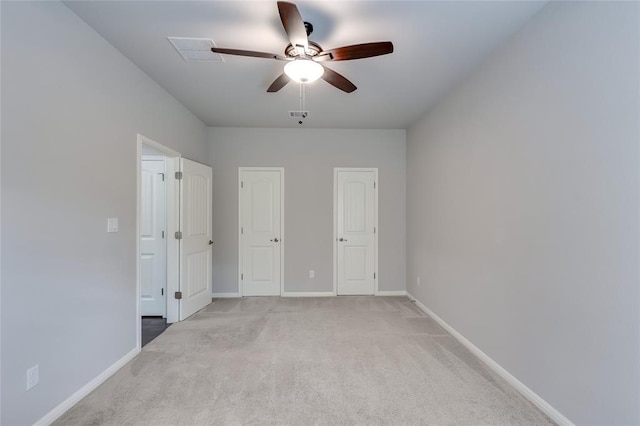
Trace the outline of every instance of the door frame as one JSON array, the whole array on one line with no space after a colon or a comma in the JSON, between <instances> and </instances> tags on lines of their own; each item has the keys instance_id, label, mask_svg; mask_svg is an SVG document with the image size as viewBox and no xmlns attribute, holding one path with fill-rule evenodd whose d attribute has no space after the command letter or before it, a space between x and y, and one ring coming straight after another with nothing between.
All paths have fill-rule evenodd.
<instances>
[{"instance_id":1,"label":"door frame","mask_svg":"<svg viewBox=\"0 0 640 426\"><path fill-rule=\"evenodd\" d=\"M280 172L280 231L280 251L280 298L284 293L284 241L285 237L284 218L285 214L284 205L285 194L284 179L284 167L238 167L238 223L237 227L238 231L238 292L240 297L243 297L243 282L242 278L243 268L242 243L242 234L241 230L242 216L242 184L243 172L248 171L276 171Z\"/></svg>"},{"instance_id":2,"label":"door frame","mask_svg":"<svg viewBox=\"0 0 640 426\"><path fill-rule=\"evenodd\" d=\"M337 233L338 211L338 172L374 172L374 225L375 229L374 238L374 271L375 275L374 282L374 295L379 295L378 249L378 237L379 233L378 218L379 215L378 198L379 181L378 176L378 168L361 168L335 167L334 172L333 216L333 295L337 297L338 267L338 240Z\"/></svg>"},{"instance_id":3,"label":"door frame","mask_svg":"<svg viewBox=\"0 0 640 426\"><path fill-rule=\"evenodd\" d=\"M167 272L166 277L166 319L168 323L179 322L179 304L177 299L168 296L179 290L179 240L169 237L173 230L179 230L179 185L177 180L172 178L165 179L166 201L167 206L166 211L167 246L166 255ZM164 153L166 158L166 173L167 177L175 176L175 172L179 171L181 154L157 142L142 135L137 134L136 175L137 182L136 187L136 281L136 339L137 349L141 350L141 276L140 257L141 253L140 244L140 231L142 207L141 196L141 173L142 149L143 145Z\"/></svg>"}]
</instances>

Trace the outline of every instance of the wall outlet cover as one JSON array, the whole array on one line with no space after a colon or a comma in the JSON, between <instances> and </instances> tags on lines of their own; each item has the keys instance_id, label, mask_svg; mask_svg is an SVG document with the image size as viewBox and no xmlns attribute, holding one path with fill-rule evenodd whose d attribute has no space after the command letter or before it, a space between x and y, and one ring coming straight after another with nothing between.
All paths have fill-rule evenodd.
<instances>
[{"instance_id":1,"label":"wall outlet cover","mask_svg":"<svg viewBox=\"0 0 640 426\"><path fill-rule=\"evenodd\" d=\"M39 382L39 365L37 364L27 370L27 383L26 390L28 391L38 384Z\"/></svg>"}]
</instances>

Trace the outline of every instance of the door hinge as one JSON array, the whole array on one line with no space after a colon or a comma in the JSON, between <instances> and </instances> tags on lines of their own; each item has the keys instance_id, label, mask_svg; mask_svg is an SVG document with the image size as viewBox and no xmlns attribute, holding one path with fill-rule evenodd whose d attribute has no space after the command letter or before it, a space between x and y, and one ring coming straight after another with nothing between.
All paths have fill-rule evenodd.
<instances>
[{"instance_id":1,"label":"door hinge","mask_svg":"<svg viewBox=\"0 0 640 426\"><path fill-rule=\"evenodd\" d=\"M243 280L243 274L241 274L241 280Z\"/></svg>"},{"instance_id":2,"label":"door hinge","mask_svg":"<svg viewBox=\"0 0 640 426\"><path fill-rule=\"evenodd\" d=\"M374 271L374 279L376 279L376 274Z\"/></svg>"},{"instance_id":3,"label":"door hinge","mask_svg":"<svg viewBox=\"0 0 640 426\"><path fill-rule=\"evenodd\" d=\"M243 181L241 181L241 188L243 188Z\"/></svg>"},{"instance_id":4,"label":"door hinge","mask_svg":"<svg viewBox=\"0 0 640 426\"><path fill-rule=\"evenodd\" d=\"M161 290L161 294L163 297L164 293L164 288L162 288Z\"/></svg>"},{"instance_id":5,"label":"door hinge","mask_svg":"<svg viewBox=\"0 0 640 426\"><path fill-rule=\"evenodd\" d=\"M243 227L241 227L241 234L243 234Z\"/></svg>"},{"instance_id":6,"label":"door hinge","mask_svg":"<svg viewBox=\"0 0 640 426\"><path fill-rule=\"evenodd\" d=\"M376 227L374 227L373 232L375 235L376 231Z\"/></svg>"},{"instance_id":7,"label":"door hinge","mask_svg":"<svg viewBox=\"0 0 640 426\"><path fill-rule=\"evenodd\" d=\"M182 232L180 231L176 231L174 235L175 235L175 239L179 239L178 240L182 239Z\"/></svg>"},{"instance_id":8,"label":"door hinge","mask_svg":"<svg viewBox=\"0 0 640 426\"><path fill-rule=\"evenodd\" d=\"M182 299L182 292L180 291L176 291L178 292L175 292L174 297L175 295L175 299Z\"/></svg>"},{"instance_id":9,"label":"door hinge","mask_svg":"<svg viewBox=\"0 0 640 426\"><path fill-rule=\"evenodd\" d=\"M163 240L165 237L165 231L161 231L162 237Z\"/></svg>"},{"instance_id":10,"label":"door hinge","mask_svg":"<svg viewBox=\"0 0 640 426\"><path fill-rule=\"evenodd\" d=\"M375 190L376 187L376 183L375 180L373 184Z\"/></svg>"},{"instance_id":11,"label":"door hinge","mask_svg":"<svg viewBox=\"0 0 640 426\"><path fill-rule=\"evenodd\" d=\"M179 180L183 178L183 172L179 171L175 172L175 179L178 179Z\"/></svg>"},{"instance_id":12,"label":"door hinge","mask_svg":"<svg viewBox=\"0 0 640 426\"><path fill-rule=\"evenodd\" d=\"M157 173L161 176L163 183L165 179L165 174L163 173Z\"/></svg>"}]
</instances>

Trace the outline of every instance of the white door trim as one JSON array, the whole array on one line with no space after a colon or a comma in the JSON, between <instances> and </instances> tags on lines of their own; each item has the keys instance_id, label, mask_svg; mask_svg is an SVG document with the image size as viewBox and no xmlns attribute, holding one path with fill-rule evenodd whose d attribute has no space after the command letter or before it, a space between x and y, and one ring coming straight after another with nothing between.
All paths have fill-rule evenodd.
<instances>
[{"instance_id":1,"label":"white door trim","mask_svg":"<svg viewBox=\"0 0 640 426\"><path fill-rule=\"evenodd\" d=\"M176 180L172 178L179 169L179 161L181 154L154 141L142 135L137 134L136 177L137 181L136 188L137 193L136 220L136 315L135 321L137 349L141 350L141 331L140 320L141 316L140 299L141 290L140 267L140 242L141 206L141 175L142 145L147 146L164 153L166 157L166 172L168 177L165 181L166 185L166 195L167 209L166 214L167 236L170 237L179 226L179 186ZM178 301L170 296L179 289L179 241L173 238L167 238L167 286L166 290L167 300L166 308L167 322L171 323L179 321Z\"/></svg>"},{"instance_id":2,"label":"white door trim","mask_svg":"<svg viewBox=\"0 0 640 426\"><path fill-rule=\"evenodd\" d=\"M338 244L337 246L338 200L338 172L361 172L365 171L374 173L374 224L375 228L374 241L374 267L375 277L374 282L375 286L374 291L374 295L381 295L379 289L378 256L378 236L379 232L378 219L378 189L379 185L378 178L378 168L341 168L334 168L334 184L333 207L334 216L333 227L333 295L337 296L338 267L337 262Z\"/></svg>"},{"instance_id":3,"label":"white door trim","mask_svg":"<svg viewBox=\"0 0 640 426\"><path fill-rule=\"evenodd\" d=\"M284 295L284 252L285 238L284 215L285 217L284 202L285 196L284 189L284 167L238 167L238 181L237 185L238 189L238 223L237 227L238 231L238 272L237 276L238 282L238 295L243 298L243 286L242 273L243 269L242 258L242 235L241 231L242 215L242 207L241 184L244 171L279 171L281 176L280 183L280 230L281 228L280 247L281 252L280 259L280 296Z\"/></svg>"}]
</instances>

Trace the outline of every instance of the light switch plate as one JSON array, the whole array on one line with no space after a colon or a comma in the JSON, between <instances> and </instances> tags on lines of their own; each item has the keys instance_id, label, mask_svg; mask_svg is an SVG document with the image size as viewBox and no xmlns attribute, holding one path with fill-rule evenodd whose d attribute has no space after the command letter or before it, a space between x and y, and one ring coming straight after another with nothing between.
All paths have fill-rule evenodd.
<instances>
[{"instance_id":1,"label":"light switch plate","mask_svg":"<svg viewBox=\"0 0 640 426\"><path fill-rule=\"evenodd\" d=\"M107 221L107 232L109 233L118 232L118 218L108 218Z\"/></svg>"}]
</instances>

